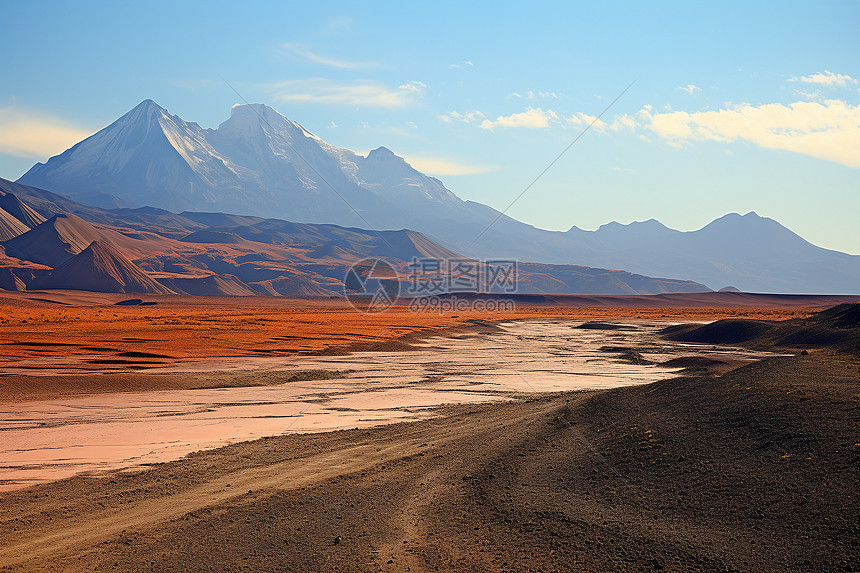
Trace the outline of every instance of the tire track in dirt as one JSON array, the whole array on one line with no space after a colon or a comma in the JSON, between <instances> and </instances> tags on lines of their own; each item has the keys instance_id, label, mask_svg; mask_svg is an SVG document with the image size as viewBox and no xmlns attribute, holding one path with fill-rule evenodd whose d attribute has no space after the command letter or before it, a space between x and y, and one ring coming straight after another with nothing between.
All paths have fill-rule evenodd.
<instances>
[{"instance_id":1,"label":"tire track in dirt","mask_svg":"<svg viewBox=\"0 0 860 573\"><path fill-rule=\"evenodd\" d=\"M476 423L465 418L449 424L434 424L416 429L410 424L403 424L394 437L385 434L364 444L337 448L322 453L258 467L237 470L213 477L202 484L171 495L160 495L100 512L50 520L46 526L26 531L16 539L9 539L0 550L0 567L43 562L83 552L127 532L152 530L163 524L205 508L228 505L239 498L256 495L265 496L265 491L298 489L318 484L330 479L368 469L378 464L418 454L432 447L439 448L453 441L486 432L497 422ZM415 510L400 523L405 533L399 539L418 539ZM536 411L529 411L523 418L542 416L553 406L544 405ZM388 549L389 553L398 555L398 564L405 554L402 550Z\"/></svg>"}]
</instances>

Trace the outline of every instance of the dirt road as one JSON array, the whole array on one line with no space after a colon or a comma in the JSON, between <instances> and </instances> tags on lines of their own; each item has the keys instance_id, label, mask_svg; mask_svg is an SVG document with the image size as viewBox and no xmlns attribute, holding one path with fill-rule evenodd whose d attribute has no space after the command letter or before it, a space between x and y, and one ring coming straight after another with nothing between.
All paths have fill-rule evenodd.
<instances>
[{"instance_id":1,"label":"dirt road","mask_svg":"<svg viewBox=\"0 0 860 573\"><path fill-rule=\"evenodd\" d=\"M858 398L860 359L817 351L808 355L772 358L717 376L688 377L609 391L549 396L511 403L450 407L437 419L370 429L265 439L201 453L133 475L92 478L80 477L0 496L0 562L7 571L117 570L122 571L360 571L751 570L853 571L860 566L857 485L860 464Z\"/></svg>"}]
</instances>

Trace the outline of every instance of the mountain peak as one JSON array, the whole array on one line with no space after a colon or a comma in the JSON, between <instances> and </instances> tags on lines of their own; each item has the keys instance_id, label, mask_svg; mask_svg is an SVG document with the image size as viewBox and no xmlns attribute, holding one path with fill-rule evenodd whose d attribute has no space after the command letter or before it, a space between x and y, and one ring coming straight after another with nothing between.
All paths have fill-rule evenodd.
<instances>
[{"instance_id":1,"label":"mountain peak","mask_svg":"<svg viewBox=\"0 0 860 573\"><path fill-rule=\"evenodd\" d=\"M54 269L50 279L52 288L58 288L104 292L135 293L168 294L172 292L149 276L139 267L123 255L114 245L102 239L95 239L85 249Z\"/></svg>"},{"instance_id":2,"label":"mountain peak","mask_svg":"<svg viewBox=\"0 0 860 573\"><path fill-rule=\"evenodd\" d=\"M152 99L145 99L122 117L130 119L135 118L149 118L163 116L169 116L169 112L164 108L159 105Z\"/></svg>"},{"instance_id":3,"label":"mountain peak","mask_svg":"<svg viewBox=\"0 0 860 573\"><path fill-rule=\"evenodd\" d=\"M231 117L220 125L216 133L216 138L220 141L234 137L245 138L262 131L268 133L273 131L288 141L292 141L295 136L302 136L322 142L319 138L301 125L291 120L276 110L265 104L257 103L237 104L231 108Z\"/></svg>"},{"instance_id":4,"label":"mountain peak","mask_svg":"<svg viewBox=\"0 0 860 573\"><path fill-rule=\"evenodd\" d=\"M639 240L653 239L677 232L667 227L657 220L652 218L644 221L635 221L628 224L622 224L616 221L611 222L600 226L595 233L599 237L605 240L628 240L632 239Z\"/></svg>"},{"instance_id":5,"label":"mountain peak","mask_svg":"<svg viewBox=\"0 0 860 573\"><path fill-rule=\"evenodd\" d=\"M367 159L384 160L398 160L402 162L405 162L402 157L398 156L389 149L383 146L381 146L369 152Z\"/></svg>"},{"instance_id":6,"label":"mountain peak","mask_svg":"<svg viewBox=\"0 0 860 573\"><path fill-rule=\"evenodd\" d=\"M276 110L266 104L258 103L252 103L248 104L236 104L231 109L231 117L229 121L233 122L237 120L250 121L257 123L261 122L273 124L285 123L291 126L297 126L297 124Z\"/></svg>"},{"instance_id":7,"label":"mountain peak","mask_svg":"<svg viewBox=\"0 0 860 573\"><path fill-rule=\"evenodd\" d=\"M765 223L776 222L767 217L763 217L759 215L754 211L751 211L742 215L736 212L729 213L713 220L713 221L704 227L705 228L715 226L719 227L729 225L758 225Z\"/></svg>"}]
</instances>

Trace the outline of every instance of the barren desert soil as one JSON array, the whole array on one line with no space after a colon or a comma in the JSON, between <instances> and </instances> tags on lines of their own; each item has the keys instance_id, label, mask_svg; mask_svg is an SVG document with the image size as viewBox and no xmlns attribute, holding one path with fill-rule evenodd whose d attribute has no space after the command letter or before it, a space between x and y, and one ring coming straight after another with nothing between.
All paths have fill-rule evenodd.
<instances>
[{"instance_id":1,"label":"barren desert soil","mask_svg":"<svg viewBox=\"0 0 860 573\"><path fill-rule=\"evenodd\" d=\"M586 320L609 320L710 321L731 317L777 320L809 316L813 305L826 305L830 299L786 301L771 297L752 300L757 307L707 306L634 306L655 303L647 297L612 297L613 307L559 306L552 304L521 304L512 312L415 313L399 306L380 314L360 314L343 301L257 298L184 297L152 296L153 306L114 306L127 295L54 291L39 293L0 293L0 372L0 401L50 399L58 397L112 392L178 389L283 383L283 376L250 375L193 377L157 375L158 368L200 358L250 356L289 356L347 352L353 350L407 350L414 339L480 327L480 323L547 317ZM690 298L672 304L701 305L715 301ZM328 376L322 373L294 373L299 376ZM576 304L599 303L584 297Z\"/></svg>"},{"instance_id":2,"label":"barren desert soil","mask_svg":"<svg viewBox=\"0 0 860 573\"><path fill-rule=\"evenodd\" d=\"M767 359L718 376L677 378L649 385L599 392L541 396L511 403L447 407L439 418L372 429L270 438L200 453L138 473L96 478L80 477L0 495L0 563L5 571L107 570L112 571L477 571L642 570L697 571L857 571L860 563L857 486L860 451L858 436L858 387L860 360L823 351Z\"/></svg>"},{"instance_id":3,"label":"barren desert soil","mask_svg":"<svg viewBox=\"0 0 860 573\"><path fill-rule=\"evenodd\" d=\"M641 386L586 393L543 395L502 403L446 407L433 419L366 429L268 438L198 453L142 471L83 476L0 494L0 571L650 571L860 571L860 503L860 357L821 346L801 355L773 357L726 372L694 374ZM333 302L185 301L163 300L151 307L114 307L111 300L93 295L51 295L53 303L12 297L1 302L0 339L5 367L27 361L39 367L80 368L78 375L4 377L3 399L19 399L21 381L46 379L25 388L23 398L148 388L152 378L138 377L133 364L91 365L92 355L110 359L127 351L169 355L152 362L173 363L196 357L339 352L360 347L404 348L415 337L502 320L547 316L597 320L647 319L707 321L725 317L780 319L808 316L810 308L642 308L524 307L515 315L415 315L399 309L369 319ZM103 365L99 379L115 385L87 383Z\"/></svg>"}]
</instances>

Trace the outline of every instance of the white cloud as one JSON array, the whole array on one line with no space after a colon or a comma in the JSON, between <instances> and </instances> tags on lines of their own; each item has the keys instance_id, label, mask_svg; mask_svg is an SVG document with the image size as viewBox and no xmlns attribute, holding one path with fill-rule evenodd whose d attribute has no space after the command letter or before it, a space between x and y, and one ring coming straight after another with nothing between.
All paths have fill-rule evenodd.
<instances>
[{"instance_id":1,"label":"white cloud","mask_svg":"<svg viewBox=\"0 0 860 573\"><path fill-rule=\"evenodd\" d=\"M678 90L684 91L692 96L702 91L702 88L699 87L692 84L687 85L682 87L675 88Z\"/></svg>"},{"instance_id":2,"label":"white cloud","mask_svg":"<svg viewBox=\"0 0 860 573\"><path fill-rule=\"evenodd\" d=\"M362 62L342 60L321 56L298 44L288 43L281 46L284 52L296 55L312 62L326 66L344 69L357 69L379 67L379 62Z\"/></svg>"},{"instance_id":3,"label":"white cloud","mask_svg":"<svg viewBox=\"0 0 860 573\"><path fill-rule=\"evenodd\" d=\"M452 68L469 67L474 67L473 61L467 60L459 63L450 64L451 69Z\"/></svg>"},{"instance_id":4,"label":"white cloud","mask_svg":"<svg viewBox=\"0 0 860 573\"><path fill-rule=\"evenodd\" d=\"M531 100L535 99L539 97L544 98L559 99L560 97L558 93L547 91L536 91L530 90L523 93L515 92L510 95L513 97L524 99Z\"/></svg>"},{"instance_id":5,"label":"white cloud","mask_svg":"<svg viewBox=\"0 0 860 573\"><path fill-rule=\"evenodd\" d=\"M404 107L415 103L415 98L421 94L425 86L420 82L409 82L394 89L375 82L361 81L339 83L334 81L322 78L311 78L299 80L288 80L266 84L260 86L271 93L272 100L289 103L302 103L393 108Z\"/></svg>"},{"instance_id":6,"label":"white cloud","mask_svg":"<svg viewBox=\"0 0 860 573\"><path fill-rule=\"evenodd\" d=\"M439 119L446 123L462 122L465 123L473 123L482 120L486 117L482 112L476 110L471 112L461 113L453 111L446 114L436 115Z\"/></svg>"},{"instance_id":7,"label":"white cloud","mask_svg":"<svg viewBox=\"0 0 860 573\"><path fill-rule=\"evenodd\" d=\"M427 86L423 82L417 81L410 81L397 87L398 89L403 90L410 92L417 93L422 93L426 90Z\"/></svg>"},{"instance_id":8,"label":"white cloud","mask_svg":"<svg viewBox=\"0 0 860 573\"><path fill-rule=\"evenodd\" d=\"M336 128L338 127L337 124L333 121L331 121L328 127L329 128Z\"/></svg>"},{"instance_id":9,"label":"white cloud","mask_svg":"<svg viewBox=\"0 0 860 573\"><path fill-rule=\"evenodd\" d=\"M91 135L94 132L71 124L54 116L18 107L0 107L0 152L20 157L44 158L58 154Z\"/></svg>"},{"instance_id":10,"label":"white cloud","mask_svg":"<svg viewBox=\"0 0 860 573\"><path fill-rule=\"evenodd\" d=\"M644 125L669 144L679 146L692 141L707 141L730 142L745 140L764 148L786 150L838 163L860 169L860 108L839 100L827 100L822 102L797 102L786 105L777 103L760 105L741 104L717 111L654 113L649 110L641 110L637 115Z\"/></svg>"},{"instance_id":11,"label":"white cloud","mask_svg":"<svg viewBox=\"0 0 860 573\"><path fill-rule=\"evenodd\" d=\"M636 119L632 116L628 114L622 114L614 118L613 123L608 127L612 130L617 132L624 129L635 130L637 126Z\"/></svg>"},{"instance_id":12,"label":"white cloud","mask_svg":"<svg viewBox=\"0 0 860 573\"><path fill-rule=\"evenodd\" d=\"M545 111L540 108L529 108L524 112L516 113L506 116L499 116L494 120L484 119L479 126L480 129L492 130L498 127L513 128L523 128L534 129L549 128L553 122L559 122L559 117L554 111L550 110Z\"/></svg>"},{"instance_id":13,"label":"white cloud","mask_svg":"<svg viewBox=\"0 0 860 573\"><path fill-rule=\"evenodd\" d=\"M806 76L796 77L792 77L789 81L815 84L830 88L835 87L847 87L848 84L857 84L858 80L848 75L834 73L828 70Z\"/></svg>"},{"instance_id":14,"label":"white cloud","mask_svg":"<svg viewBox=\"0 0 860 573\"><path fill-rule=\"evenodd\" d=\"M602 130L606 128L608 124L594 116L581 112L577 112L564 120L569 124L578 127L586 128L591 125L594 129Z\"/></svg>"},{"instance_id":15,"label":"white cloud","mask_svg":"<svg viewBox=\"0 0 860 573\"><path fill-rule=\"evenodd\" d=\"M410 155L404 158L410 165L419 171L432 175L439 176L457 176L478 174L485 173L497 170L498 166L493 166L470 164L466 164L442 158Z\"/></svg>"}]
</instances>

